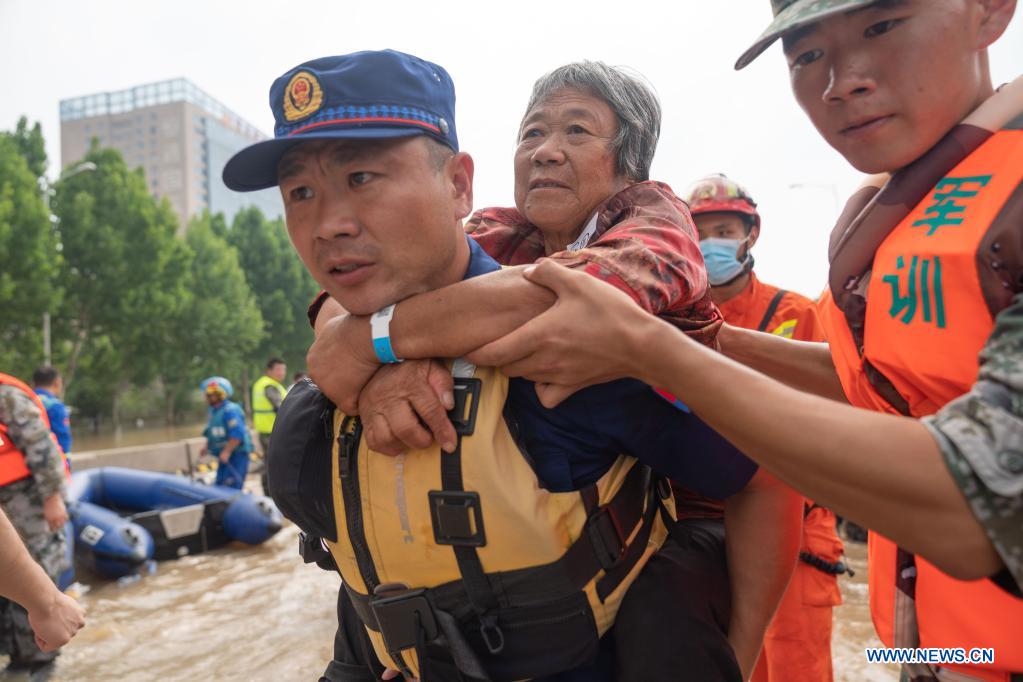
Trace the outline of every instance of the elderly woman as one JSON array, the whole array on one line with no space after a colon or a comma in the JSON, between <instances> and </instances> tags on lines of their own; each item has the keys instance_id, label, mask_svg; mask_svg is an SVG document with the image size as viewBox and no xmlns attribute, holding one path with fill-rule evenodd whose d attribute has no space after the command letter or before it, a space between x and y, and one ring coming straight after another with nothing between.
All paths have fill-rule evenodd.
<instances>
[{"instance_id":1,"label":"elderly woman","mask_svg":"<svg viewBox=\"0 0 1023 682\"><path fill-rule=\"evenodd\" d=\"M544 256L580 269L621 289L645 310L664 317L700 342L710 344L721 321L709 295L695 228L686 207L666 185L648 180L660 127L660 106L654 94L640 79L597 61L565 65L537 80L522 122L515 157L515 208L488 208L474 214L466 231L493 258L506 265L526 265ZM728 499L728 563L720 508L684 502L678 536L683 542L668 542L629 591L597 668L614 669L617 680L644 680L684 673L689 680L737 680L751 673L765 629L790 573L799 524L764 523L765 515L779 520L788 494L770 478L758 473L745 491ZM551 293L526 281L516 267L409 298L397 305L390 326L391 346L399 358L423 358L385 367L352 360L351 350L366 342L368 321L343 314L335 302L321 298L309 309L318 334L308 359L311 377L347 413L361 415L368 444L375 450L394 453L430 446L434 439L450 452L456 437L444 411L451 406L450 375L444 366L427 358L461 356L507 333L551 307ZM535 462L538 475L551 488L574 489L586 476L585 463L568 457L565 462ZM557 679L598 679L594 671L579 671Z\"/></svg>"}]
</instances>

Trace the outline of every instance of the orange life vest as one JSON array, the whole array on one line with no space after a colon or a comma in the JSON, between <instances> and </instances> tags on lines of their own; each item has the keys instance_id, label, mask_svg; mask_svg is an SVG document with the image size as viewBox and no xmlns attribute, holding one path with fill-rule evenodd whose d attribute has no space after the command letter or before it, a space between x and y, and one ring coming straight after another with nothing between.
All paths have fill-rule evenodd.
<instances>
[{"instance_id":1,"label":"orange life vest","mask_svg":"<svg viewBox=\"0 0 1023 682\"><path fill-rule=\"evenodd\" d=\"M846 395L854 405L873 410L919 417L933 414L951 400L968 392L978 376L978 354L992 331L996 313L1009 302L1017 283L1006 280L998 251L1017 247L992 241L993 227L1010 219L1007 204L1018 210L1023 190L1023 119L1019 118L994 134L961 126L960 134L974 135L975 149L947 170L884 239L874 253L860 329L849 323L850 306L841 310L835 299L853 291L854 282L847 280L844 293L833 275L831 290L821 299L821 318ZM887 646L953 647L994 647L994 665L946 667L977 680L1007 681L1011 672L1023 673L1023 599L1015 598L988 580L964 581L953 579L920 557L916 557L915 613L919 644L913 640L911 613L897 588L898 562L913 557L879 534L869 534L869 575L871 607L875 628ZM881 211L896 205L899 201L878 201ZM893 193L903 191L912 183L902 182ZM982 280L1000 285L985 289Z\"/></svg>"},{"instance_id":2,"label":"orange life vest","mask_svg":"<svg viewBox=\"0 0 1023 682\"><path fill-rule=\"evenodd\" d=\"M4 486L31 476L31 472L25 461L24 453L14 445L8 434L8 426L0 421L0 486ZM50 427L49 419L44 405L36 393L23 382L7 374L0 373L0 385L8 385L23 391L36 405L46 426ZM70 472L66 458L51 430L50 436L61 454L61 459L66 473Z\"/></svg>"}]
</instances>

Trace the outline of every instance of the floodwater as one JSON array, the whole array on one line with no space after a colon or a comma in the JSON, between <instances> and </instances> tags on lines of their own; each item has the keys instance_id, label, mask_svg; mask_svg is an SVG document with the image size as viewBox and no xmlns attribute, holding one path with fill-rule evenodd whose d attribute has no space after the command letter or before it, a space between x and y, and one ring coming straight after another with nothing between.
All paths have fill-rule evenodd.
<instances>
[{"instance_id":1,"label":"floodwater","mask_svg":"<svg viewBox=\"0 0 1023 682\"><path fill-rule=\"evenodd\" d=\"M198 437L202 435L205 423L197 423L169 426L163 425L146 425L140 428L133 425L121 427L115 430L102 429L99 433L92 433L87 426L76 423L73 427L73 443L72 460L75 452L86 452L98 450L163 443Z\"/></svg>"},{"instance_id":2,"label":"floodwater","mask_svg":"<svg viewBox=\"0 0 1023 682\"><path fill-rule=\"evenodd\" d=\"M53 680L62 682L236 680L315 681L330 657L336 620L337 575L303 564L297 555L297 529L289 524L269 542L257 547L229 548L159 564L156 573L126 585L96 580L81 599L88 611L88 626L62 651ZM836 612L833 650L836 682L890 682L898 679L895 669L865 663L864 647L879 645L870 623L867 601L865 546L849 544L848 558L858 575L841 579L845 602Z\"/></svg>"},{"instance_id":3,"label":"floodwater","mask_svg":"<svg viewBox=\"0 0 1023 682\"><path fill-rule=\"evenodd\" d=\"M832 645L835 678L835 682L893 682L899 679L898 666L867 663L864 651L865 647L878 647L883 646L874 631L869 611L867 576L866 545L847 542L845 559L855 572L855 577L850 578L846 575L839 578L844 603L835 609Z\"/></svg>"},{"instance_id":4,"label":"floodwater","mask_svg":"<svg viewBox=\"0 0 1023 682\"><path fill-rule=\"evenodd\" d=\"M109 680L181 682L199 680L315 680L330 659L336 620L336 598L340 577L303 563L297 554L299 530L290 524L266 543L256 547L228 548L158 564L156 573L124 586L114 582L97 582L81 599L87 610L88 626L62 651L53 680L68 682L96 682Z\"/></svg>"}]
</instances>

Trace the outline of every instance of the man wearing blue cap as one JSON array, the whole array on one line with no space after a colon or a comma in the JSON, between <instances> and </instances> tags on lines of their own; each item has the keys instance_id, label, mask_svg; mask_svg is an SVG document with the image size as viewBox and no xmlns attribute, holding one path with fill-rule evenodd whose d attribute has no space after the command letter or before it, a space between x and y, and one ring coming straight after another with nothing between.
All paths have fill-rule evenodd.
<instances>
[{"instance_id":1,"label":"man wearing blue cap","mask_svg":"<svg viewBox=\"0 0 1023 682\"><path fill-rule=\"evenodd\" d=\"M583 392L580 400L551 412L541 409L531 383L456 364L473 416L497 431L459 440L451 455L435 447L392 459L366 449L358 421L341 415L326 425L333 454L312 458L337 469L317 479L330 480L334 490L317 500L301 491L309 442L324 412L305 409L319 421L308 428L290 427L289 405L300 413L309 391L296 390L282 406L269 459L271 492L283 510L292 509L339 536L329 546L345 580L345 595L367 629L351 628L351 609L338 637L350 652L362 644L362 654L332 663L329 679L367 679L367 634L377 655L393 667L425 679L524 679L577 669L574 679L611 679L613 667L605 636L599 650L585 641L610 627L618 599L667 531L654 516L656 491L619 504L632 483L626 482L612 494L605 486L629 453L658 472L718 498L744 489L756 472L740 454L687 413L678 411L637 381L617 382ZM453 85L444 69L410 56L387 50L320 59L298 66L274 82L269 99L276 118L275 138L241 151L226 166L223 179L230 188L245 191L280 185L291 241L314 278L353 315L373 315L372 345L377 357L396 362L387 331L394 302L469 278L496 272L500 267L464 234L460 224L472 207L472 159L457 149ZM531 602L521 591L542 562L505 563L509 555L527 557L546 541L548 498L572 500L595 495L573 519L584 524L559 539L572 545L547 566L561 567L570 554L582 556L587 568L567 572L588 576L578 587L597 579L601 605L588 604L598 623L573 632L569 613L517 619L507 609L557 608L557 580L540 581L548 595ZM620 544L606 564L589 571L600 550L590 546L607 512ZM444 472L438 489L417 498L415 467L436 460ZM638 510L637 504L647 510L635 530L650 535L629 552L626 539L638 539L626 509ZM426 576L450 559L453 545L458 570L445 580ZM534 512L504 519L493 511L523 503ZM526 636L516 629L523 621L549 629ZM465 590L456 605L445 606L445 590ZM536 535L527 541L509 539L524 527ZM481 443L487 451L463 458L459 453ZM514 473L527 461L529 483ZM712 679L740 679L733 658L731 676ZM616 586L608 592L598 585L608 579ZM485 389L470 389L464 382L479 381ZM352 362L366 349L352 348ZM297 431L303 445L288 439Z\"/></svg>"}]
</instances>

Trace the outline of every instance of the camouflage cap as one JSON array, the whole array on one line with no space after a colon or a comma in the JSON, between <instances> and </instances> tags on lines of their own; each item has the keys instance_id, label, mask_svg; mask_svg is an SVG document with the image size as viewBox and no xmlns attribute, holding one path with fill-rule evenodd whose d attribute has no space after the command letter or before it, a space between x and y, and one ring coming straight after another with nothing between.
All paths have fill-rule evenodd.
<instances>
[{"instance_id":1,"label":"camouflage cap","mask_svg":"<svg viewBox=\"0 0 1023 682\"><path fill-rule=\"evenodd\" d=\"M748 50L742 54L735 64L734 69L740 70L749 64L775 41L787 33L813 23L829 16L867 6L879 0L771 0L774 19L769 26Z\"/></svg>"}]
</instances>

